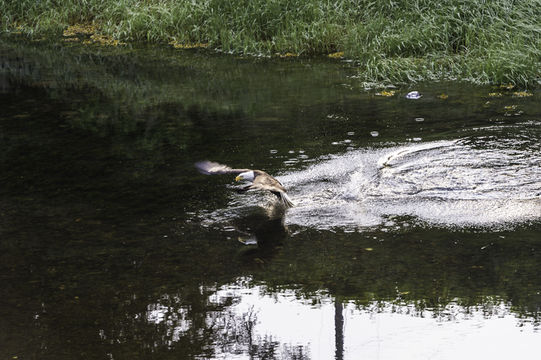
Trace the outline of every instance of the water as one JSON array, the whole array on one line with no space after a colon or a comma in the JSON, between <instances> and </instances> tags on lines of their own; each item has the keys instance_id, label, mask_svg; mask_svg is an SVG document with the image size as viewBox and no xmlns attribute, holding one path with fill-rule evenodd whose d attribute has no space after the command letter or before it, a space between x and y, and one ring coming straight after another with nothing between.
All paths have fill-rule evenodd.
<instances>
[{"instance_id":1,"label":"water","mask_svg":"<svg viewBox=\"0 0 541 360\"><path fill-rule=\"evenodd\" d=\"M523 98L517 90L444 83L397 89L394 97L379 96L358 86L352 65L325 59L305 60L253 59L155 47L100 48L70 44L1 39L0 44L0 277L0 355L9 359L256 358L309 359L421 359L530 357L540 351L539 330L541 242L541 113L538 90ZM260 168L276 176L285 185L296 206L284 214L270 194L236 192L233 176L200 176L192 165L203 158L238 167ZM415 101L404 97L411 90L423 95Z\"/></svg>"}]
</instances>

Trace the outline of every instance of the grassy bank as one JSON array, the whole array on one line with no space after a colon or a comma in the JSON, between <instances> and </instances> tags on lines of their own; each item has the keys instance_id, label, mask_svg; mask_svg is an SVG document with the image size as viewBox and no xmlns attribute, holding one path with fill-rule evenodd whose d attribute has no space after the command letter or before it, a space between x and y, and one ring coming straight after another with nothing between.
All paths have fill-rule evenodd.
<instances>
[{"instance_id":1,"label":"grassy bank","mask_svg":"<svg viewBox=\"0 0 541 360\"><path fill-rule=\"evenodd\" d=\"M36 36L61 34L69 25L77 23L93 23L101 33L122 41L143 41L182 44L207 44L211 48L227 52L271 55L288 53L302 56L323 55L341 51L346 58L358 61L360 79L366 82L393 83L445 79L456 79L484 83L513 83L525 86L538 86L541 76L541 0L497 0L487 1L451 0L382 0L378 1L358 0L195 0L189 1L167 0L42 0L0 0L1 16L0 25L5 30L21 32Z\"/></svg>"}]
</instances>

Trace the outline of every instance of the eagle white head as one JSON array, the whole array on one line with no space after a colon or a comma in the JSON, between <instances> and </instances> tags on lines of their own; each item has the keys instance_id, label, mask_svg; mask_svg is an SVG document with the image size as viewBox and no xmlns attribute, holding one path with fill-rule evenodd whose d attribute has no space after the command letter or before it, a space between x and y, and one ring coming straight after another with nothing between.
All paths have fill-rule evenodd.
<instances>
[{"instance_id":1,"label":"eagle white head","mask_svg":"<svg viewBox=\"0 0 541 360\"><path fill-rule=\"evenodd\" d=\"M254 171L248 171L246 172L240 173L235 179L235 181L246 180L252 182L254 181L255 176Z\"/></svg>"}]
</instances>

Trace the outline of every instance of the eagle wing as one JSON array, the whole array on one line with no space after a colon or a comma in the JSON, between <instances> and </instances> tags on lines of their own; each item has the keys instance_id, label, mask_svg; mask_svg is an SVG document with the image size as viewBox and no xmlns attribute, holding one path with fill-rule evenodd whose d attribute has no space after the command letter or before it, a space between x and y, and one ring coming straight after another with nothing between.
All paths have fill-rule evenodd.
<instances>
[{"instance_id":1,"label":"eagle wing","mask_svg":"<svg viewBox=\"0 0 541 360\"><path fill-rule=\"evenodd\" d=\"M285 192L285 189L279 181L268 174L262 171L255 171L258 173L253 183L252 187L273 192Z\"/></svg>"},{"instance_id":2,"label":"eagle wing","mask_svg":"<svg viewBox=\"0 0 541 360\"><path fill-rule=\"evenodd\" d=\"M294 206L294 204L288 196L285 189L279 181L266 173L260 172L262 176L257 176L254 181L250 188L253 189L265 190L269 191L278 197L285 207L285 208L289 208Z\"/></svg>"},{"instance_id":3,"label":"eagle wing","mask_svg":"<svg viewBox=\"0 0 541 360\"><path fill-rule=\"evenodd\" d=\"M226 165L220 164L215 162L207 161L202 161L195 163L195 166L200 173L207 175L212 175L235 174L239 174L244 172L251 171L250 169L234 169Z\"/></svg>"}]
</instances>

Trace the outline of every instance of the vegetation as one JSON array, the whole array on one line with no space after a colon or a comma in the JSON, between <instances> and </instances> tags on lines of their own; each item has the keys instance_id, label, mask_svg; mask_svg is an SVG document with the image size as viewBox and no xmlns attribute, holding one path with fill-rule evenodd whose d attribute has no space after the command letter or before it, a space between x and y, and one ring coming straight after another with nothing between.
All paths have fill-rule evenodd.
<instances>
[{"instance_id":1,"label":"vegetation","mask_svg":"<svg viewBox=\"0 0 541 360\"><path fill-rule=\"evenodd\" d=\"M238 0L196 0L188 1L166 0L68 0L62 1L0 0L1 15L0 26L5 30L22 32L31 35L60 34L70 25L81 23L92 23L101 34L122 41L142 41L170 43L179 47L197 44L226 52L260 55L297 55L306 56L342 53L344 57L358 62L360 79L365 82L391 83L446 79L466 80L478 83L511 83L529 86L538 85L541 80L541 0L501 0L485 1L445 0L383 0L379 1L357 0Z\"/></svg>"}]
</instances>

